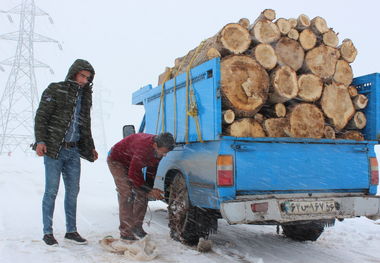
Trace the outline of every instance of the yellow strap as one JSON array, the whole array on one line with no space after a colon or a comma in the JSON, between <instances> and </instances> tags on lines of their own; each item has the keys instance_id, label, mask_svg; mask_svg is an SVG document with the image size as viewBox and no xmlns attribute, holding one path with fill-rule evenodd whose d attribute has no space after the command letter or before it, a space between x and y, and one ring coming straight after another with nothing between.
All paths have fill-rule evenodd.
<instances>
[{"instance_id":1,"label":"yellow strap","mask_svg":"<svg viewBox=\"0 0 380 263\"><path fill-rule=\"evenodd\" d=\"M202 144L203 142L198 116L198 113L196 99L193 88L191 74L190 70L193 63L205 41L202 41L200 45L197 48L187 67L186 76L186 108L185 137L185 141L187 145L189 143L188 139L189 133L189 125L188 116L190 116L194 118L196 125L196 127L198 139ZM189 95L189 89L191 89L190 94L190 98ZM189 99L190 101L190 109L189 106Z\"/></svg>"},{"instance_id":2,"label":"yellow strap","mask_svg":"<svg viewBox=\"0 0 380 263\"><path fill-rule=\"evenodd\" d=\"M163 82L161 91L160 100L159 106L157 119L156 124L156 135L158 130L158 125L160 117L161 107L162 109L162 123L161 128L162 132L165 132L165 103L164 99L165 95L165 84L169 79L172 72L172 69L170 69L166 74Z\"/></svg>"}]
</instances>

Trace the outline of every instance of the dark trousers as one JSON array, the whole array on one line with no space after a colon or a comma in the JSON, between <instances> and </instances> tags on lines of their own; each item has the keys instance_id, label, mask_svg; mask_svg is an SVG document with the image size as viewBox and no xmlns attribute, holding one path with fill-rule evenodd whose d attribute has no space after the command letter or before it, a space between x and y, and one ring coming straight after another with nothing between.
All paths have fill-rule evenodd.
<instances>
[{"instance_id":1,"label":"dark trousers","mask_svg":"<svg viewBox=\"0 0 380 263\"><path fill-rule=\"evenodd\" d=\"M120 162L114 161L108 157L107 162L111 173L114 179L118 195L119 209L119 216L120 224L119 228L121 236L127 236L132 235L133 229L137 229L142 228L143 222L148 204L147 193L140 189L133 186L132 182L127 178L128 171L128 167L123 166Z\"/></svg>"}]
</instances>

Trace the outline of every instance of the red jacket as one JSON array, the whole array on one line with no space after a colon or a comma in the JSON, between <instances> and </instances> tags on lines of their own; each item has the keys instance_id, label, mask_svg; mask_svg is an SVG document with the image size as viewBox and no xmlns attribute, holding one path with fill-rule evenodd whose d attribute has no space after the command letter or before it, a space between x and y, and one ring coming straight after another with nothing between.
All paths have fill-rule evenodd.
<instances>
[{"instance_id":1,"label":"red jacket","mask_svg":"<svg viewBox=\"0 0 380 263\"><path fill-rule=\"evenodd\" d=\"M153 187L154 179L156 175L158 165L161 159L157 159L155 156L155 151L153 147L153 139L155 135L142 133L137 133L126 137L114 145L112 148L109 158L113 160L121 163L127 168L128 172L128 179L131 180L136 187L140 187L145 190L149 190ZM145 182L144 177L142 171L143 167L147 167L146 178Z\"/></svg>"}]
</instances>

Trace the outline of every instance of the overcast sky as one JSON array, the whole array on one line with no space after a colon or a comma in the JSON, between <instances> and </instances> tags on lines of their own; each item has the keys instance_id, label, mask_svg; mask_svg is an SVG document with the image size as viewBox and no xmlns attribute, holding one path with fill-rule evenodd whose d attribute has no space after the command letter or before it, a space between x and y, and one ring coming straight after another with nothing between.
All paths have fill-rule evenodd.
<instances>
[{"instance_id":1,"label":"overcast sky","mask_svg":"<svg viewBox=\"0 0 380 263\"><path fill-rule=\"evenodd\" d=\"M351 64L355 77L380 71L380 57L378 48L380 40L379 25L379 16L380 4L376 1L364 0L360 1L348 0L335 1L331 0L306 1L278 0L274 1L240 0L229 1L221 0L215 1L195 0L189 1L159 0L111 0L105 1L83 0L67 0L63 1L51 0L35 0L36 5L48 13L54 19L54 24L50 24L47 17L36 17L35 32L54 38L62 43L63 51L59 50L56 44L39 43L35 44L35 57L51 66L56 73L52 76L47 69L36 69L39 96L50 82L63 80L69 67L76 58L84 58L92 63L96 71L94 94L102 90L103 104L110 116L106 118L107 141L110 146L121 138L121 127L126 123L138 125L143 114L142 106L131 106L131 94L144 85L157 83L158 75L163 72L165 66L172 66L175 58L185 55L189 50L195 47L204 39L213 35L227 23L238 21L242 17L250 18L251 22L266 8L273 8L277 13L277 17L292 18L304 13L311 18L318 16L325 18L329 26L339 33L339 41L349 37L356 46L359 52L355 62ZM12 16L15 23L10 24L5 14L0 13L0 34L18 31L19 16ZM15 52L16 42L0 40L0 61L13 56ZM8 10L19 4L22 0L1 0L0 10ZM6 67L6 72L0 72L0 91L2 95L10 69Z\"/></svg>"}]
</instances>

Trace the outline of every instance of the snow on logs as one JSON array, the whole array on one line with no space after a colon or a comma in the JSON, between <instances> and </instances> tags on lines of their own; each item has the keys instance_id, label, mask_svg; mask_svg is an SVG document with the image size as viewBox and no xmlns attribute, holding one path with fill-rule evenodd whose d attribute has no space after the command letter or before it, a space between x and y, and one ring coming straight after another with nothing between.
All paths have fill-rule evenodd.
<instances>
[{"instance_id":1,"label":"snow on logs","mask_svg":"<svg viewBox=\"0 0 380 263\"><path fill-rule=\"evenodd\" d=\"M189 51L187 55L176 59L172 68L167 68L159 77L159 85L187 70L213 58L221 57L221 85L223 134L239 137L292 137L364 140L360 130L366 126L366 117L362 110L367 106L368 98L352 86L353 74L350 63L354 62L358 52L350 39L344 39L339 46L338 34L328 26L326 20L319 16L311 19L303 13L296 18L276 18L276 11L266 8L251 25L249 18L242 18L236 23L227 24L215 35L205 40L197 47Z\"/></svg>"}]
</instances>

